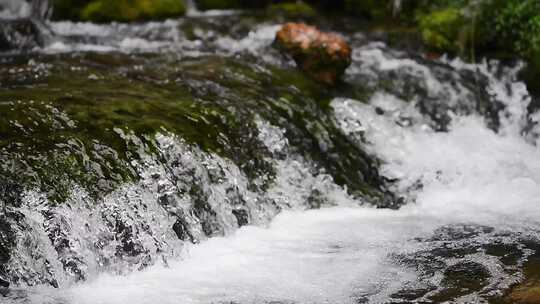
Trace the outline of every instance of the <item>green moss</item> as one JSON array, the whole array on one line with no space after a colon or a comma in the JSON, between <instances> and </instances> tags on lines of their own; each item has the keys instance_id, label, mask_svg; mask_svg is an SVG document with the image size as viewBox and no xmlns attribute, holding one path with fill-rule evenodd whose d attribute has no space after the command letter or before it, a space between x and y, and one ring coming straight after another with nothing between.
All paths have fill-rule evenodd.
<instances>
[{"instance_id":1,"label":"green moss","mask_svg":"<svg viewBox=\"0 0 540 304\"><path fill-rule=\"evenodd\" d=\"M317 11L311 6L305 3L300 1L300 2L289 3L285 3L273 4L268 7L268 12L271 14L277 14L286 16L291 17L301 16L302 17L312 17L317 15Z\"/></svg>"},{"instance_id":2,"label":"green moss","mask_svg":"<svg viewBox=\"0 0 540 304\"><path fill-rule=\"evenodd\" d=\"M284 130L292 149L333 177L336 182L346 186L352 194L378 199L384 196L374 160L339 132L334 124L332 110L328 105L332 97L329 91L299 71L269 66L261 69L260 64L247 57L240 59L217 57L184 58L180 61L165 55L82 54L47 58L46 62L55 68L44 78L24 77L3 72L20 65L0 67L0 111L6 119L0 120L0 168L15 174L23 179L22 185L36 186L58 203L66 199L73 184L82 186L96 196L104 195L122 183L138 179L137 160L141 159L141 151L151 155L156 153L155 133L169 132L178 136L188 143L231 160L238 165L250 181L251 190L264 190L272 184L275 175L270 153L259 138L254 118L259 117Z\"/></svg>"},{"instance_id":3,"label":"green moss","mask_svg":"<svg viewBox=\"0 0 540 304\"><path fill-rule=\"evenodd\" d=\"M162 19L172 17L181 16L185 14L186 9L184 0L119 0L115 1L105 0L94 0L84 7L80 14L81 19L96 22L105 22L114 21L129 22L143 20Z\"/></svg>"},{"instance_id":4,"label":"green moss","mask_svg":"<svg viewBox=\"0 0 540 304\"><path fill-rule=\"evenodd\" d=\"M495 29L503 40L500 46L503 47L506 42L507 46L511 46L522 55L536 61L540 61L538 57L540 54L540 2L533 0L524 0L520 1L514 0L505 1L499 0L495 2L498 9L498 14L494 17L495 21Z\"/></svg>"},{"instance_id":5,"label":"green moss","mask_svg":"<svg viewBox=\"0 0 540 304\"><path fill-rule=\"evenodd\" d=\"M452 8L435 11L419 17L419 29L424 42L430 47L438 50L449 51L456 53L463 53L466 47L466 42L463 40L467 38L466 30L462 27L466 21L459 9Z\"/></svg>"}]
</instances>

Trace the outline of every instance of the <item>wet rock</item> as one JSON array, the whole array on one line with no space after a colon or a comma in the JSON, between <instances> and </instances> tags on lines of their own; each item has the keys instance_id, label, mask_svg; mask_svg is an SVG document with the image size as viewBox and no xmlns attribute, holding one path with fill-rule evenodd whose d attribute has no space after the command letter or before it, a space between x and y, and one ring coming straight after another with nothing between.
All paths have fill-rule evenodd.
<instances>
[{"instance_id":1,"label":"wet rock","mask_svg":"<svg viewBox=\"0 0 540 304\"><path fill-rule=\"evenodd\" d=\"M436 131L447 131L453 115L469 115L477 113L485 117L489 129L498 130L500 125L499 112L505 108L504 104L500 97L489 92L491 74L503 78L508 74L504 67L489 63L485 66L494 73L480 73L476 70L439 61L434 61L415 55L410 58L414 61L405 61L406 55L389 47L359 44L355 44L354 61L349 71L355 71L346 75L346 83L374 92L383 90L403 100L416 102L416 107L428 120L428 124ZM387 69L382 69L379 60L388 60L396 62L395 68ZM384 52L384 56L376 60L370 55L372 50L378 52L379 50ZM361 90L359 96L353 98L361 100L366 100Z\"/></svg>"},{"instance_id":2,"label":"wet rock","mask_svg":"<svg viewBox=\"0 0 540 304\"><path fill-rule=\"evenodd\" d=\"M184 241L189 241L192 243L197 243L197 241L193 236L189 230L189 225L186 221L181 218L179 218L174 224L172 228L178 238Z\"/></svg>"},{"instance_id":3,"label":"wet rock","mask_svg":"<svg viewBox=\"0 0 540 304\"><path fill-rule=\"evenodd\" d=\"M486 226L470 224L458 224L454 225L444 226L435 231L431 241L454 241L466 239L475 237L484 234L488 234L494 231L494 228Z\"/></svg>"},{"instance_id":4,"label":"wet rock","mask_svg":"<svg viewBox=\"0 0 540 304\"><path fill-rule=\"evenodd\" d=\"M0 210L0 288L3 287L7 288L10 284L9 275L6 267L10 259L11 253L16 241L16 237L14 232L12 228L14 225L14 221L21 218L21 215ZM0 207L2 206L3 202L0 196Z\"/></svg>"},{"instance_id":5,"label":"wet rock","mask_svg":"<svg viewBox=\"0 0 540 304\"><path fill-rule=\"evenodd\" d=\"M511 244L498 243L494 244L489 244L484 247L486 254L498 257L503 264L508 266L517 265L522 258L523 258L524 254L521 248L516 244Z\"/></svg>"},{"instance_id":6,"label":"wet rock","mask_svg":"<svg viewBox=\"0 0 540 304\"><path fill-rule=\"evenodd\" d=\"M489 270L486 269L483 265L470 261L464 261L448 267L444 272L441 284L444 289L429 298L438 303L446 302L471 293L479 291L488 284L488 280L490 276Z\"/></svg>"},{"instance_id":7,"label":"wet rock","mask_svg":"<svg viewBox=\"0 0 540 304\"><path fill-rule=\"evenodd\" d=\"M235 217L236 217L238 224L239 227L245 226L245 225L249 224L249 217L247 211L242 209L237 209L239 210L233 210L232 212Z\"/></svg>"},{"instance_id":8,"label":"wet rock","mask_svg":"<svg viewBox=\"0 0 540 304\"><path fill-rule=\"evenodd\" d=\"M347 42L339 35L332 33L321 32L315 27L300 23L286 23L276 35L275 43L277 47L281 49L292 57L300 68L317 80L333 86L344 73L346 69L351 63L351 48Z\"/></svg>"},{"instance_id":9,"label":"wet rock","mask_svg":"<svg viewBox=\"0 0 540 304\"><path fill-rule=\"evenodd\" d=\"M37 47L41 44L39 30L35 24L29 19L20 19L16 20L0 20L0 52L11 51L17 50L18 51L31 49Z\"/></svg>"}]
</instances>

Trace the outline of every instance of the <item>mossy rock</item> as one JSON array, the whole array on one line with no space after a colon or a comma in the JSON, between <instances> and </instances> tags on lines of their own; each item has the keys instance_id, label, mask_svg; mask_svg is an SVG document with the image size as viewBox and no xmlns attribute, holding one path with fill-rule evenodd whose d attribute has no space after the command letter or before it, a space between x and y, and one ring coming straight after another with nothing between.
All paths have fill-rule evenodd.
<instances>
[{"instance_id":1,"label":"mossy rock","mask_svg":"<svg viewBox=\"0 0 540 304\"><path fill-rule=\"evenodd\" d=\"M185 14L186 8L184 0L119 0L115 1L105 0L96 0L91 2L81 11L80 16L82 20L97 22L108 22L112 21L129 22L145 20L165 19L166 18L181 16Z\"/></svg>"},{"instance_id":2,"label":"mossy rock","mask_svg":"<svg viewBox=\"0 0 540 304\"><path fill-rule=\"evenodd\" d=\"M4 176L2 170L14 173L13 183L39 189L54 203L62 203L68 198L73 185L81 186L96 200L127 182L137 181L139 177L137 161L148 155L159 157L155 142L155 134L164 132L174 134L189 144L233 161L250 181L252 191L265 190L273 181L274 171L267 148L260 141L255 121L257 116L284 130L291 148L331 176L337 184L346 186L350 193L376 202L388 199L377 171L377 161L342 135L332 121L332 109L327 106L331 98L329 91L299 71L269 66L262 70L249 56L239 59L215 57L185 58L181 60L149 55L101 54L85 53L66 57L47 56L38 60L51 65L51 74L36 79L31 68L16 75L4 72L10 69L27 65L25 60L0 67L0 101L0 110L6 119L0 121L0 176ZM84 66L82 70L72 70L71 66ZM133 68L141 63L145 69Z\"/></svg>"},{"instance_id":3,"label":"mossy rock","mask_svg":"<svg viewBox=\"0 0 540 304\"><path fill-rule=\"evenodd\" d=\"M285 3L273 4L269 6L267 10L269 14L274 15L279 15L289 17L313 17L317 15L317 11L310 5L300 1L300 2L289 3Z\"/></svg>"}]
</instances>

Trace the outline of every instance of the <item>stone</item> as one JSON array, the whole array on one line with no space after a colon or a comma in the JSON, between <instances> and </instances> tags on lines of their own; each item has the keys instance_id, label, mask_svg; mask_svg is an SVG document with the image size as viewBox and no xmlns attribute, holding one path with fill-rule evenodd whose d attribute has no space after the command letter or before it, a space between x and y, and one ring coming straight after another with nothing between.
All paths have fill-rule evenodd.
<instances>
[{"instance_id":1,"label":"stone","mask_svg":"<svg viewBox=\"0 0 540 304\"><path fill-rule=\"evenodd\" d=\"M41 39L38 27L36 25L32 20L25 18L27 19L0 20L0 52L19 50L30 50L41 45Z\"/></svg>"},{"instance_id":2,"label":"stone","mask_svg":"<svg viewBox=\"0 0 540 304\"><path fill-rule=\"evenodd\" d=\"M287 23L277 32L275 40L275 45L293 58L298 66L301 69L315 79L329 85L335 85L346 69L351 63L351 56L352 50L350 46L343 37L337 34L319 31L316 27L307 25L303 23Z\"/></svg>"}]
</instances>

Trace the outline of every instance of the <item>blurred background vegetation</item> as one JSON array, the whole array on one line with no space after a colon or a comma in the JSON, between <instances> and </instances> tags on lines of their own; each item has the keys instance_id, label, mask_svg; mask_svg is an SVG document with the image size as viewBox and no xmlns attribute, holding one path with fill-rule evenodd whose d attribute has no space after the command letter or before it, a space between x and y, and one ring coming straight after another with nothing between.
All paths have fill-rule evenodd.
<instances>
[{"instance_id":1,"label":"blurred background vegetation","mask_svg":"<svg viewBox=\"0 0 540 304\"><path fill-rule=\"evenodd\" d=\"M262 0L194 0L198 10L227 9L242 9L269 10L275 13L312 16L317 15L348 16L365 20L382 27L390 25L394 28L399 27L405 28L416 33L430 51L458 55L473 61L480 55L488 54L497 58L510 58L521 57L528 61L536 71L540 71L540 0L314 0L296 1ZM187 7L186 0L53 0L54 9L54 19L60 20L64 19L99 22L108 22L113 21L128 22L160 19L185 15Z\"/></svg>"}]
</instances>

